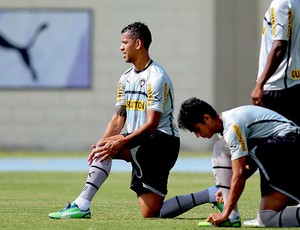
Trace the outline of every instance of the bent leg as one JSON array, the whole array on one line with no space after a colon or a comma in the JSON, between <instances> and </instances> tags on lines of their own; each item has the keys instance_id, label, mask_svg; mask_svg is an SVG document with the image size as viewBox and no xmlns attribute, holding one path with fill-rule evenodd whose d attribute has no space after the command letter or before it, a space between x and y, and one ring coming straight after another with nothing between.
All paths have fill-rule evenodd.
<instances>
[{"instance_id":1,"label":"bent leg","mask_svg":"<svg viewBox=\"0 0 300 230\"><path fill-rule=\"evenodd\" d=\"M261 210L272 210L277 211L277 212L286 208L289 198L285 195L277 191L273 190L273 191L268 194L269 195L264 195L261 200L260 209Z\"/></svg>"},{"instance_id":2,"label":"bent leg","mask_svg":"<svg viewBox=\"0 0 300 230\"><path fill-rule=\"evenodd\" d=\"M90 204L93 198L97 192L98 190L107 178L109 176L111 168L112 163L111 160L108 164L105 162L101 162L99 158L93 161L90 167L87 179L85 184L80 195L76 198L75 202L78 206L79 208L83 210L87 210L90 206Z\"/></svg>"},{"instance_id":3,"label":"bent leg","mask_svg":"<svg viewBox=\"0 0 300 230\"><path fill-rule=\"evenodd\" d=\"M232 167L230 151L227 145L224 140L219 140L214 144L213 151L213 156L212 160L213 172L216 181L216 185L221 189L224 202L224 206L225 206L229 196L231 182L232 174ZM239 216L237 204L234 209L231 213L229 217L229 219L234 219L238 216Z\"/></svg>"},{"instance_id":4,"label":"bent leg","mask_svg":"<svg viewBox=\"0 0 300 230\"><path fill-rule=\"evenodd\" d=\"M139 198L139 202L142 215L145 218L154 217L158 217L164 198L164 197L158 195L150 192L151 193L145 193L140 195Z\"/></svg>"},{"instance_id":5,"label":"bent leg","mask_svg":"<svg viewBox=\"0 0 300 230\"><path fill-rule=\"evenodd\" d=\"M159 217L162 218L173 218L181 214L186 212L191 209L197 206L202 204L216 202L215 194L218 190L217 186L213 186L206 189L202 190L198 192L182 195L179 195L171 198L165 201L162 206L160 212Z\"/></svg>"},{"instance_id":6,"label":"bent leg","mask_svg":"<svg viewBox=\"0 0 300 230\"><path fill-rule=\"evenodd\" d=\"M283 211L278 212L271 210L260 210L258 214L258 222L261 226L270 227L299 227L300 225L300 207L294 206L295 207L291 207L281 210Z\"/></svg>"},{"instance_id":7,"label":"bent leg","mask_svg":"<svg viewBox=\"0 0 300 230\"><path fill-rule=\"evenodd\" d=\"M295 227L300 225L300 207L292 207L286 208L289 201L289 197L277 191L273 190L272 192L267 195L263 196L261 200L260 209L258 216L258 220L259 224L269 227Z\"/></svg>"}]
</instances>

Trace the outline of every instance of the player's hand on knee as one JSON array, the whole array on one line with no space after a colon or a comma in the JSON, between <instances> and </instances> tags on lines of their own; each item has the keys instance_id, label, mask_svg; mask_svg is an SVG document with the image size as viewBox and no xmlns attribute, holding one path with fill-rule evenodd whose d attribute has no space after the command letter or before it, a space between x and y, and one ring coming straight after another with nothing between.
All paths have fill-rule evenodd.
<instances>
[{"instance_id":1,"label":"player's hand on knee","mask_svg":"<svg viewBox=\"0 0 300 230\"><path fill-rule=\"evenodd\" d=\"M101 152L101 150L102 146L96 145L92 145L92 150L88 157L88 162L90 166L94 160L100 157L102 157Z\"/></svg>"},{"instance_id":2,"label":"player's hand on knee","mask_svg":"<svg viewBox=\"0 0 300 230\"><path fill-rule=\"evenodd\" d=\"M216 201L220 203L224 203L223 196L222 195L222 191L223 190L219 189L218 190L215 194Z\"/></svg>"}]
</instances>

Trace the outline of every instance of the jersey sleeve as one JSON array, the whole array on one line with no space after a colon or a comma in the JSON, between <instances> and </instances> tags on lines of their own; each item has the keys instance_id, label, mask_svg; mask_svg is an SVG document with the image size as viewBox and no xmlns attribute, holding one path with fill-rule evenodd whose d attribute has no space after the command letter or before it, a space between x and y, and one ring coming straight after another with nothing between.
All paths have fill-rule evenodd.
<instances>
[{"instance_id":1,"label":"jersey sleeve","mask_svg":"<svg viewBox=\"0 0 300 230\"><path fill-rule=\"evenodd\" d=\"M232 125L224 135L224 138L225 140L228 144L230 150L231 156L231 160L234 160L248 155L247 140L245 134L238 124L232 124Z\"/></svg>"},{"instance_id":2,"label":"jersey sleeve","mask_svg":"<svg viewBox=\"0 0 300 230\"><path fill-rule=\"evenodd\" d=\"M126 101L125 96L125 92L124 88L126 79L125 80L125 75L122 75L118 82L117 93L116 103L115 106L125 105Z\"/></svg>"},{"instance_id":3,"label":"jersey sleeve","mask_svg":"<svg viewBox=\"0 0 300 230\"><path fill-rule=\"evenodd\" d=\"M169 88L169 84L167 80L163 75L161 72L160 74L156 74L153 78L152 76L151 79L148 83L148 97L147 108L153 110L161 112L163 112L166 101L168 96Z\"/></svg>"},{"instance_id":4,"label":"jersey sleeve","mask_svg":"<svg viewBox=\"0 0 300 230\"><path fill-rule=\"evenodd\" d=\"M269 13L270 15L272 30L272 36L273 40L289 40L291 30L292 22L292 11L290 7L286 1L276 0L278 1L273 1L271 4Z\"/></svg>"}]
</instances>

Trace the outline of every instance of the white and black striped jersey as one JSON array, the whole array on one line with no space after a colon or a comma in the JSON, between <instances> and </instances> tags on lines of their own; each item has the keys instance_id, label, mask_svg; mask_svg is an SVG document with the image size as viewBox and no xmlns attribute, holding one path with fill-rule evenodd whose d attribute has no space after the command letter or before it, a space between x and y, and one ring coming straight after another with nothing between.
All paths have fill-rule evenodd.
<instances>
[{"instance_id":1,"label":"white and black striped jersey","mask_svg":"<svg viewBox=\"0 0 300 230\"><path fill-rule=\"evenodd\" d=\"M267 63L267 58L272 46L273 40L283 40L288 41L288 48L283 60L276 71L264 86L264 90L279 90L293 86L300 83L300 0L273 0L271 3L269 8L264 17L263 24L261 45L260 52L259 63L258 78L260 77Z\"/></svg>"},{"instance_id":2,"label":"white and black striped jersey","mask_svg":"<svg viewBox=\"0 0 300 230\"><path fill-rule=\"evenodd\" d=\"M284 136L289 133L300 133L300 127L276 112L263 107L251 105L245 105L226 111L222 113L222 119L224 130L222 134L220 134L220 138L225 140L228 145L230 149L231 155L232 160L248 155L250 150L255 146L255 142L260 140L278 136ZM250 146L254 144L254 146Z\"/></svg>"},{"instance_id":3,"label":"white and black striped jersey","mask_svg":"<svg viewBox=\"0 0 300 230\"><path fill-rule=\"evenodd\" d=\"M125 127L127 132L129 133L133 132L141 126L145 124L147 119L147 110L154 110L162 113L159 125L158 126L158 130L162 132L170 135L179 137L179 131L174 119L174 91L172 82L165 70L157 63L152 60L149 65L145 67L142 71L136 71L133 67L123 73L118 83L118 89L116 106L125 104L127 115Z\"/></svg>"}]
</instances>

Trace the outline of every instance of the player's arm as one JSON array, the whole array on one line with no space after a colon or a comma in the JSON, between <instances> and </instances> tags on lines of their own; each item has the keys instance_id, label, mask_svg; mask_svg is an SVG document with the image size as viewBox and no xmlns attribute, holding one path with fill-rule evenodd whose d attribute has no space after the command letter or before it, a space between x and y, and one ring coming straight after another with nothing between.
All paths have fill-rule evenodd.
<instances>
[{"instance_id":1,"label":"player's arm","mask_svg":"<svg viewBox=\"0 0 300 230\"><path fill-rule=\"evenodd\" d=\"M110 156L106 154L110 149L109 145L105 146L107 141L106 139L110 137L118 139L122 138L122 135L119 135L124 126L126 119L126 107L123 105L117 105L115 109L115 112L107 126L102 138L94 145L92 146L92 150L88 157L89 166L95 158L103 157L103 155L107 155L108 156L104 159L112 158L114 156ZM115 149L114 155L119 151L119 149ZM114 144L109 144L112 145Z\"/></svg>"},{"instance_id":2,"label":"player's arm","mask_svg":"<svg viewBox=\"0 0 300 230\"><path fill-rule=\"evenodd\" d=\"M208 221L217 226L228 219L229 215L232 211L237 203L244 189L246 181L245 172L246 161L246 157L242 157L232 161L232 176L230 186L229 196L223 211L222 213L213 213L208 216L207 221Z\"/></svg>"},{"instance_id":3,"label":"player's arm","mask_svg":"<svg viewBox=\"0 0 300 230\"><path fill-rule=\"evenodd\" d=\"M218 225L223 222L227 220L230 214L234 208L238 201L244 189L246 181L245 173L246 167L246 157L242 157L232 161L232 177L230 187L230 191L229 196L223 211L221 214L217 213L210 214L207 220L208 221L215 225Z\"/></svg>"},{"instance_id":4,"label":"player's arm","mask_svg":"<svg viewBox=\"0 0 300 230\"><path fill-rule=\"evenodd\" d=\"M118 83L117 94L117 98L115 106L115 111L109 123L108 124L102 137L98 142L97 144L99 145L99 143L102 139L116 135L120 134L125 124L127 116L125 103L126 101L124 84L126 81L126 76L122 75Z\"/></svg>"},{"instance_id":5,"label":"player's arm","mask_svg":"<svg viewBox=\"0 0 300 230\"><path fill-rule=\"evenodd\" d=\"M102 138L102 139L108 137L119 134L123 128L126 120L126 109L125 105L118 105L115 107L115 111L110 121L107 126Z\"/></svg>"},{"instance_id":6,"label":"player's arm","mask_svg":"<svg viewBox=\"0 0 300 230\"><path fill-rule=\"evenodd\" d=\"M139 128L133 132L128 135L122 136L124 135L116 135L101 139L97 144L103 147L94 149L89 156L88 160L90 165L95 158L101 158L101 161L109 162L119 151L129 148L124 148L130 145L136 145L139 143L143 142L146 137L152 133L156 132L160 119L161 113L154 110L147 110L147 122Z\"/></svg>"},{"instance_id":7,"label":"player's arm","mask_svg":"<svg viewBox=\"0 0 300 230\"><path fill-rule=\"evenodd\" d=\"M149 135L156 133L161 117L164 103L168 95L164 93L167 89L167 85L163 77L157 77L153 80L148 82L148 96L151 95L151 101L149 97L148 99L146 119L146 122L142 125L136 130L131 133L114 141L113 146L119 148L117 149L121 149L126 146L130 146L130 147L139 145L145 141Z\"/></svg>"},{"instance_id":8,"label":"player's arm","mask_svg":"<svg viewBox=\"0 0 300 230\"><path fill-rule=\"evenodd\" d=\"M148 109L147 112L147 119L146 123L130 134L128 135L123 139L124 143L129 144L135 145L135 143L141 143L144 139L146 137L156 132L160 121L161 116L161 112L160 112L153 110Z\"/></svg>"},{"instance_id":9,"label":"player's arm","mask_svg":"<svg viewBox=\"0 0 300 230\"><path fill-rule=\"evenodd\" d=\"M264 70L259 78L258 77L257 84L260 85L264 85L267 81L274 73L277 70L285 55L287 50L287 43L289 43L285 40L274 40L272 44L272 47L268 55L266 65Z\"/></svg>"},{"instance_id":10,"label":"player's arm","mask_svg":"<svg viewBox=\"0 0 300 230\"><path fill-rule=\"evenodd\" d=\"M245 171L246 169L246 156L238 158L232 161L232 176L229 195L228 200L226 203L226 206L222 214L227 219L229 215L236 205L244 189L246 181Z\"/></svg>"},{"instance_id":11,"label":"player's arm","mask_svg":"<svg viewBox=\"0 0 300 230\"><path fill-rule=\"evenodd\" d=\"M147 119L145 123L136 130L131 133L127 135L110 136L101 140L98 144L102 146L97 153L96 157L102 157L101 161L108 161L112 158L121 150L128 146L136 146L143 142L149 135L154 134L157 130L161 117L162 113L159 111L162 111L162 103L164 100L161 95L164 95L163 86L165 85L161 78L156 78L149 87L152 91L147 93L153 95L152 103L148 104L147 109ZM114 130L113 126L109 126L105 134L111 134L110 130ZM118 119L113 117L111 124L119 124ZM126 115L122 121L125 122ZM118 115L119 117L122 113ZM124 125L123 122L122 129Z\"/></svg>"},{"instance_id":12,"label":"player's arm","mask_svg":"<svg viewBox=\"0 0 300 230\"><path fill-rule=\"evenodd\" d=\"M285 55L287 50L287 41L285 40L274 40L272 44L272 47L268 55L266 64L265 68L262 73L259 77L256 82L256 84L251 94L251 96L253 104L257 104L261 103L261 98L263 94L263 87L268 80L275 72L277 70Z\"/></svg>"}]
</instances>

